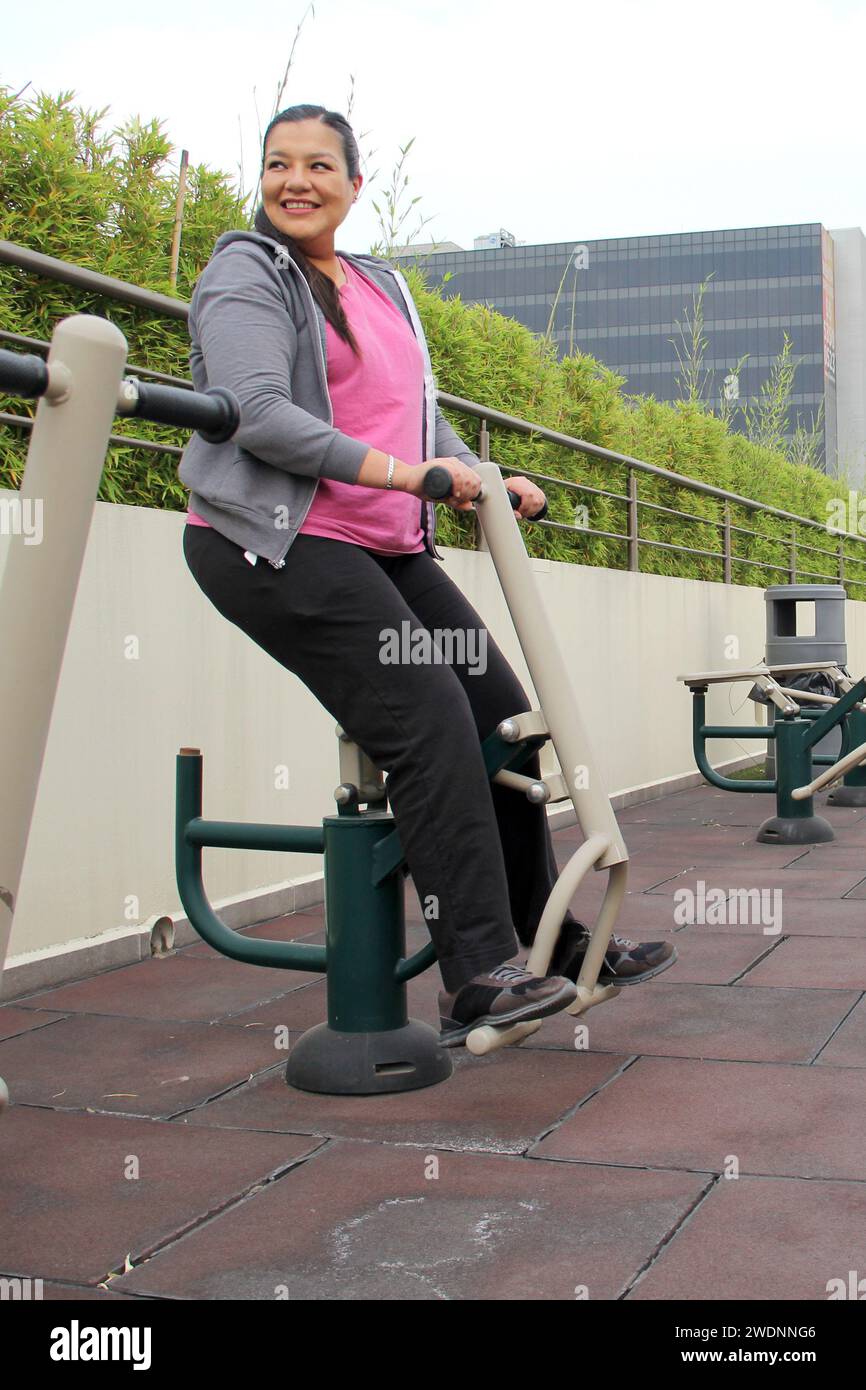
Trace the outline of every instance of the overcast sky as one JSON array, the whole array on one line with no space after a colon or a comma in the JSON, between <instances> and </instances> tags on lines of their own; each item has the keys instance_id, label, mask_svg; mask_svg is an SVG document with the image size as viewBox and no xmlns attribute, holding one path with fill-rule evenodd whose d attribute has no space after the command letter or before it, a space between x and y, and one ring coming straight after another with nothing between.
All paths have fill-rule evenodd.
<instances>
[{"instance_id":1,"label":"overcast sky","mask_svg":"<svg viewBox=\"0 0 866 1390\"><path fill-rule=\"evenodd\" d=\"M416 137L407 162L409 193L422 195L407 224L414 240L452 240L469 249L474 237L503 227L527 243L819 221L829 228L866 225L866 119L863 107L866 0L606 0L323 0L304 23L282 106L308 100L346 112L352 76L356 85L352 119L370 179L337 238L340 250L366 251L379 232L371 199L390 177L401 145ZM44 1L7 7L3 24L0 83L54 94L70 89L87 109L110 107L102 123L106 130L132 116L160 119L174 147L173 167L186 147L191 161L227 172L252 191L260 158L259 125L266 126L306 0L149 0L133 15L115 0ZM432 219L419 234L419 216Z\"/></svg>"}]
</instances>

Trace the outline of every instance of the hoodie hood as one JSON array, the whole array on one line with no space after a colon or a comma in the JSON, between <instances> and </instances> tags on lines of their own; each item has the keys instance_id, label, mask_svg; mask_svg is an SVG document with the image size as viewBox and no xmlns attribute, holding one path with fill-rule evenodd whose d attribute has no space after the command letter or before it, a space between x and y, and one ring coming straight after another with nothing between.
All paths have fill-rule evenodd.
<instances>
[{"instance_id":1,"label":"hoodie hood","mask_svg":"<svg viewBox=\"0 0 866 1390\"><path fill-rule=\"evenodd\" d=\"M298 268L292 257L290 249L272 237L254 230L230 230L220 235L214 246L213 255L217 254L227 246L237 241L251 241L260 245L269 252L282 252L284 257ZM335 254L351 262L370 267L389 273L400 282L403 278L386 260L364 253L351 253L336 249Z\"/></svg>"}]
</instances>

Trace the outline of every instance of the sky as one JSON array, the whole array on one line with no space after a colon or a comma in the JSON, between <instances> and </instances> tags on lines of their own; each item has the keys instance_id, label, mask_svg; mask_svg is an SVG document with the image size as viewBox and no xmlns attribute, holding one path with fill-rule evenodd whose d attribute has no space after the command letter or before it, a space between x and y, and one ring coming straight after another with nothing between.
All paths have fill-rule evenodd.
<instances>
[{"instance_id":1,"label":"sky","mask_svg":"<svg viewBox=\"0 0 866 1390\"><path fill-rule=\"evenodd\" d=\"M526 244L808 222L835 228L866 225L866 119L863 112L866 0L605 0L425 0L234 0L149 0L134 13L112 0L40 0L39 6L9 6L3 22L0 83L27 96L73 90L76 103L92 111L108 107L100 128L110 130L131 118L158 119L174 147L168 166L177 169L184 147L192 163L223 171L250 193L258 177L261 143L299 24L304 20L281 106L310 101L346 113L354 81L352 117L367 182L336 239L339 250L366 251L382 234L377 211L401 151L411 139L403 201L421 195L404 224L406 242L452 241L471 249L474 238L504 228Z\"/></svg>"}]
</instances>

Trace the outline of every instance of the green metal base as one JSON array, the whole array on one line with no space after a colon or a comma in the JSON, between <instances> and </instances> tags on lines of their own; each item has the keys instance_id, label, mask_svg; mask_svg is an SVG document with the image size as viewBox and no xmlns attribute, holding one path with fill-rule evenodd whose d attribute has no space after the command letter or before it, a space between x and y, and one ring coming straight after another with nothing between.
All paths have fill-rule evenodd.
<instances>
[{"instance_id":1,"label":"green metal base","mask_svg":"<svg viewBox=\"0 0 866 1390\"><path fill-rule=\"evenodd\" d=\"M828 804L846 807L866 807L866 786L848 786L843 784L828 795Z\"/></svg>"},{"instance_id":2,"label":"green metal base","mask_svg":"<svg viewBox=\"0 0 866 1390\"><path fill-rule=\"evenodd\" d=\"M772 817L763 822L756 837L758 842L795 845L827 842L835 839L834 831L828 821L816 815L800 818Z\"/></svg>"},{"instance_id":3,"label":"green metal base","mask_svg":"<svg viewBox=\"0 0 866 1390\"><path fill-rule=\"evenodd\" d=\"M333 1095L367 1095L403 1092L433 1085L450 1078L453 1069L450 1053L439 1045L438 1034L425 1023L410 1019L406 1026L381 1032L338 1032L324 1023L306 1031L291 1050L286 1072L286 1083L300 1090Z\"/></svg>"}]
</instances>

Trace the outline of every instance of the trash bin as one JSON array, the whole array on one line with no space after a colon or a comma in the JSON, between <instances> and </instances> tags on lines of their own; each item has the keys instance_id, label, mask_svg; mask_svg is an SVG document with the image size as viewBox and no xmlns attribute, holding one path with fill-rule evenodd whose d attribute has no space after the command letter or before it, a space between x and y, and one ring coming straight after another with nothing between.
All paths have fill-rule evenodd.
<instances>
[{"instance_id":1,"label":"trash bin","mask_svg":"<svg viewBox=\"0 0 866 1390\"><path fill-rule=\"evenodd\" d=\"M789 664L802 661L835 662L846 672L847 648L845 637L845 588L840 585L799 584L771 586L765 590L766 616L766 665ZM806 671L779 679L779 683L794 688L835 695L839 693L825 673ZM814 603L814 634L797 635L797 604ZM838 756L841 745L841 728L833 730L815 746L813 753ZM775 777L774 741L768 740L767 777ZM776 708L769 702L768 723L773 725Z\"/></svg>"}]
</instances>

